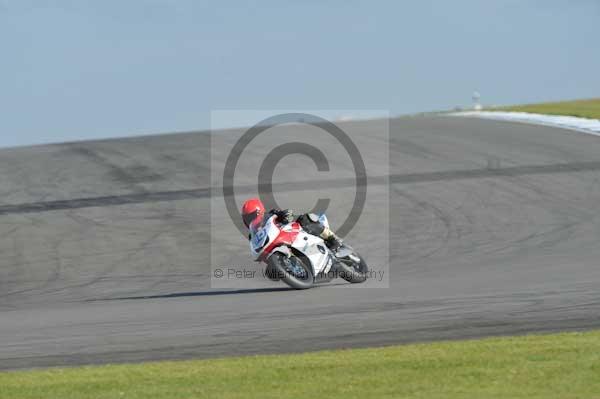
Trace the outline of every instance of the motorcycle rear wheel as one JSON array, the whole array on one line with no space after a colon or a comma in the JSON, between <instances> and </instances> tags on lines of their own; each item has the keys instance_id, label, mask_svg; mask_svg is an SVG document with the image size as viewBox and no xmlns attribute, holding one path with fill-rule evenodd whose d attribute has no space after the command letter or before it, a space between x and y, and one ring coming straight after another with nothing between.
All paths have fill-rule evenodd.
<instances>
[{"instance_id":1,"label":"motorcycle rear wheel","mask_svg":"<svg viewBox=\"0 0 600 399\"><path fill-rule=\"evenodd\" d=\"M345 280L353 284L358 283L362 283L367 280L369 271L368 267L366 263L360 254L354 253L353 255L359 258L360 262L358 263L348 257L338 259L337 267L339 272L339 276Z\"/></svg>"},{"instance_id":2,"label":"motorcycle rear wheel","mask_svg":"<svg viewBox=\"0 0 600 399\"><path fill-rule=\"evenodd\" d=\"M302 259L294 255L289 257L281 253L275 253L269 257L268 266L277 273L277 277L291 287L295 289L307 289L312 287L314 283L314 275L310 266L305 263Z\"/></svg>"}]
</instances>

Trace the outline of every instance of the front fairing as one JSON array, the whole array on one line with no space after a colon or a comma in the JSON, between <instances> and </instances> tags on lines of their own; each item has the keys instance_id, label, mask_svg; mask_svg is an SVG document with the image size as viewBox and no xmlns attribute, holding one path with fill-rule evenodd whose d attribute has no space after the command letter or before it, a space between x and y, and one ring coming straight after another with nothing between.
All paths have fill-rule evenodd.
<instances>
[{"instance_id":1,"label":"front fairing","mask_svg":"<svg viewBox=\"0 0 600 399\"><path fill-rule=\"evenodd\" d=\"M280 231L275 222L276 216L273 216L263 222L250 226L250 251L254 259L257 260L261 255L270 242L271 242L278 236Z\"/></svg>"}]
</instances>

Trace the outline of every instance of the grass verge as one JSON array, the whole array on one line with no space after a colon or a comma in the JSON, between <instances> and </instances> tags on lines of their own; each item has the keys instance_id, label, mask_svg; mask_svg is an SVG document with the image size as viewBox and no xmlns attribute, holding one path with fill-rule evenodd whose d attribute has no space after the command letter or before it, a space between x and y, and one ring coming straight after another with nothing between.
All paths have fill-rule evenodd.
<instances>
[{"instance_id":1,"label":"grass verge","mask_svg":"<svg viewBox=\"0 0 600 399\"><path fill-rule=\"evenodd\" d=\"M540 398L600 398L600 332L586 332L419 344L379 348L331 351L289 355L276 355L190 361L156 362L137 364L6 372L0 373L0 399L40 398L145 398L286 398L299 397L322 398Z\"/></svg>"},{"instance_id":2,"label":"grass verge","mask_svg":"<svg viewBox=\"0 0 600 399\"><path fill-rule=\"evenodd\" d=\"M600 98L591 99L570 101L522 105L518 106L502 107L498 110L547 114L573 116L596 119L600 119Z\"/></svg>"}]
</instances>

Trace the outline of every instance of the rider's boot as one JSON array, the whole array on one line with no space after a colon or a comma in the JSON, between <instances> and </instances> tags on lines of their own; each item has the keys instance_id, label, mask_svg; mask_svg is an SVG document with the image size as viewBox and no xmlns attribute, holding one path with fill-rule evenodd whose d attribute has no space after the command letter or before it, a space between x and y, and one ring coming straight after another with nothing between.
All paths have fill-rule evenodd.
<instances>
[{"instance_id":1,"label":"rider's boot","mask_svg":"<svg viewBox=\"0 0 600 399\"><path fill-rule=\"evenodd\" d=\"M338 252L337 251L342 245L342 240L334 233L329 228L325 227L323 231L320 235L320 237L324 239L325 243L330 250L334 252Z\"/></svg>"}]
</instances>

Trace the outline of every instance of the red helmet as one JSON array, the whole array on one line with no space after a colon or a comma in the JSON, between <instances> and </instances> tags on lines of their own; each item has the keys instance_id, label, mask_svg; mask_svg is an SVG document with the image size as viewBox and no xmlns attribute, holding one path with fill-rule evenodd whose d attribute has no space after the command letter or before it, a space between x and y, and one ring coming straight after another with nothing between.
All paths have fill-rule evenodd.
<instances>
[{"instance_id":1,"label":"red helmet","mask_svg":"<svg viewBox=\"0 0 600 399\"><path fill-rule=\"evenodd\" d=\"M249 227L251 223L262 220L265 213L265 209L263 204L261 200L257 198L251 198L244 202L241 210L243 221L246 227Z\"/></svg>"}]
</instances>

